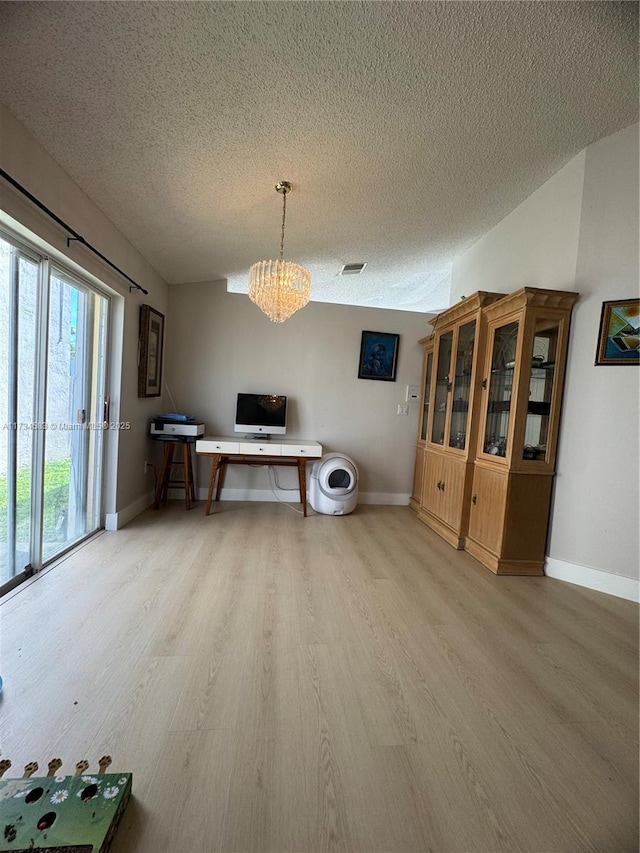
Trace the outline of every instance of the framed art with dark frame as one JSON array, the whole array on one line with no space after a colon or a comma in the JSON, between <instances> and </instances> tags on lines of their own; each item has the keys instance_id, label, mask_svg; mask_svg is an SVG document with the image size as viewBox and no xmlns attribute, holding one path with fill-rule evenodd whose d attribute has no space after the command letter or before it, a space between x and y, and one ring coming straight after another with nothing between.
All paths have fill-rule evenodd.
<instances>
[{"instance_id":1,"label":"framed art with dark frame","mask_svg":"<svg viewBox=\"0 0 640 853\"><path fill-rule=\"evenodd\" d=\"M362 334L359 363L358 378L387 381L395 381L399 342L399 335L374 331L363 331Z\"/></svg>"},{"instance_id":2,"label":"framed art with dark frame","mask_svg":"<svg viewBox=\"0 0 640 853\"><path fill-rule=\"evenodd\" d=\"M640 298L603 302L600 325L595 365L607 365L640 364Z\"/></svg>"},{"instance_id":3,"label":"framed art with dark frame","mask_svg":"<svg viewBox=\"0 0 640 853\"><path fill-rule=\"evenodd\" d=\"M138 397L151 397L160 396L162 391L162 369L164 326L164 315L154 309L150 305L141 304L140 311L139 352L138 379Z\"/></svg>"}]
</instances>

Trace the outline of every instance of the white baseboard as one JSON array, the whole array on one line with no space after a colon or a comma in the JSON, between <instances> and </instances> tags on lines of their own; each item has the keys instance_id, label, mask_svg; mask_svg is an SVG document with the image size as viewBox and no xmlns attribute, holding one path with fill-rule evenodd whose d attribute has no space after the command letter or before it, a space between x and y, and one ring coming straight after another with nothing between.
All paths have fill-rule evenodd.
<instances>
[{"instance_id":1,"label":"white baseboard","mask_svg":"<svg viewBox=\"0 0 640 853\"><path fill-rule=\"evenodd\" d=\"M399 493L386 493L367 492L359 494L359 502L365 504L389 505L402 506L408 506L410 501L410 495Z\"/></svg>"},{"instance_id":2,"label":"white baseboard","mask_svg":"<svg viewBox=\"0 0 640 853\"><path fill-rule=\"evenodd\" d=\"M223 487L221 494L221 500L236 501L257 501L274 502L278 500L294 503L299 503L299 494L297 489L289 490L276 490L277 498L270 489L236 489ZM409 505L410 495L399 493L379 493L370 492L358 494L358 502L364 504L395 505ZM197 496L199 500L207 500L207 488L197 488ZM176 490L176 498L184 498L184 493L180 490Z\"/></svg>"},{"instance_id":3,"label":"white baseboard","mask_svg":"<svg viewBox=\"0 0 640 853\"><path fill-rule=\"evenodd\" d=\"M121 528L134 518L152 505L155 499L155 495L153 491L141 497L120 511L115 513L107 513L105 516L105 529L109 531L116 531Z\"/></svg>"},{"instance_id":4,"label":"white baseboard","mask_svg":"<svg viewBox=\"0 0 640 853\"><path fill-rule=\"evenodd\" d=\"M640 601L640 582L635 579L549 557L547 557L545 565L545 575L563 581L571 583L635 602Z\"/></svg>"},{"instance_id":5,"label":"white baseboard","mask_svg":"<svg viewBox=\"0 0 640 853\"><path fill-rule=\"evenodd\" d=\"M268 502L275 502L279 500L291 503L299 503L299 493L297 489L287 490L276 490L277 496L269 489L222 488L220 499L228 501L245 501ZM202 487L196 490L197 498L206 501L208 492L207 488ZM177 496L183 499L185 493L179 491Z\"/></svg>"}]
</instances>

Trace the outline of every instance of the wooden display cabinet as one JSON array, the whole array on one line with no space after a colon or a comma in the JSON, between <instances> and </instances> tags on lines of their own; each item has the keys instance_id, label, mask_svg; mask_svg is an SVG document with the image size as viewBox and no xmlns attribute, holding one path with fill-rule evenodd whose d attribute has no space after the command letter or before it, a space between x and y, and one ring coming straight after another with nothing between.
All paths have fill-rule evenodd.
<instances>
[{"instance_id":1,"label":"wooden display cabinet","mask_svg":"<svg viewBox=\"0 0 640 853\"><path fill-rule=\"evenodd\" d=\"M420 407L420 412L417 437L412 496L410 501L410 505L414 511L418 512L420 507L423 485L424 463L424 457L430 401L430 394L433 360L434 336L430 335L418 341L423 347L423 360Z\"/></svg>"},{"instance_id":2,"label":"wooden display cabinet","mask_svg":"<svg viewBox=\"0 0 640 853\"><path fill-rule=\"evenodd\" d=\"M478 355L483 353L485 334L484 308L500 298L499 294L479 292L438 315L434 324L432 364L428 402L421 424L424 445L421 480L422 488L418 517L457 549L464 547L468 519L478 421L477 402L479 398Z\"/></svg>"},{"instance_id":3,"label":"wooden display cabinet","mask_svg":"<svg viewBox=\"0 0 640 853\"><path fill-rule=\"evenodd\" d=\"M487 343L481 380L480 412L468 527L464 549L497 574L542 575L543 571L565 369L570 315L578 294L535 288L524 288L487 307L484 312L487 322Z\"/></svg>"}]
</instances>

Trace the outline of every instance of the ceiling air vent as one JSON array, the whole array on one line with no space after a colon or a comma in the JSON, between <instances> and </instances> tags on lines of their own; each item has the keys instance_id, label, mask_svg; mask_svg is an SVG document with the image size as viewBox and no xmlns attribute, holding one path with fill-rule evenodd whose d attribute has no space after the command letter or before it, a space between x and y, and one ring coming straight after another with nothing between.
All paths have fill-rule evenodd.
<instances>
[{"instance_id":1,"label":"ceiling air vent","mask_svg":"<svg viewBox=\"0 0 640 853\"><path fill-rule=\"evenodd\" d=\"M356 275L361 274L367 264L365 263L351 263L343 265L339 275Z\"/></svg>"}]
</instances>

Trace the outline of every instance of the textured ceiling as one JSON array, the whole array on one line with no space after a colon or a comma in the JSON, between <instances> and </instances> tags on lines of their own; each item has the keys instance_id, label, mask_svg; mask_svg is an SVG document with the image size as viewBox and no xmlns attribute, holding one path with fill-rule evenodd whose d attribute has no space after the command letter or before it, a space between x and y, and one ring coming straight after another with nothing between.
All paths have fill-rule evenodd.
<instances>
[{"instance_id":1,"label":"textured ceiling","mask_svg":"<svg viewBox=\"0 0 640 853\"><path fill-rule=\"evenodd\" d=\"M247 272L254 261L278 256L282 200L273 187L282 178L295 187L288 199L285 256L311 269L313 300L421 311L439 310L447 305L451 262L585 146L638 120L638 3L632 2L181 2L0 2L0 98L169 283L227 278L230 291L246 291ZM343 263L367 262L362 276L337 277Z\"/></svg>"}]
</instances>

